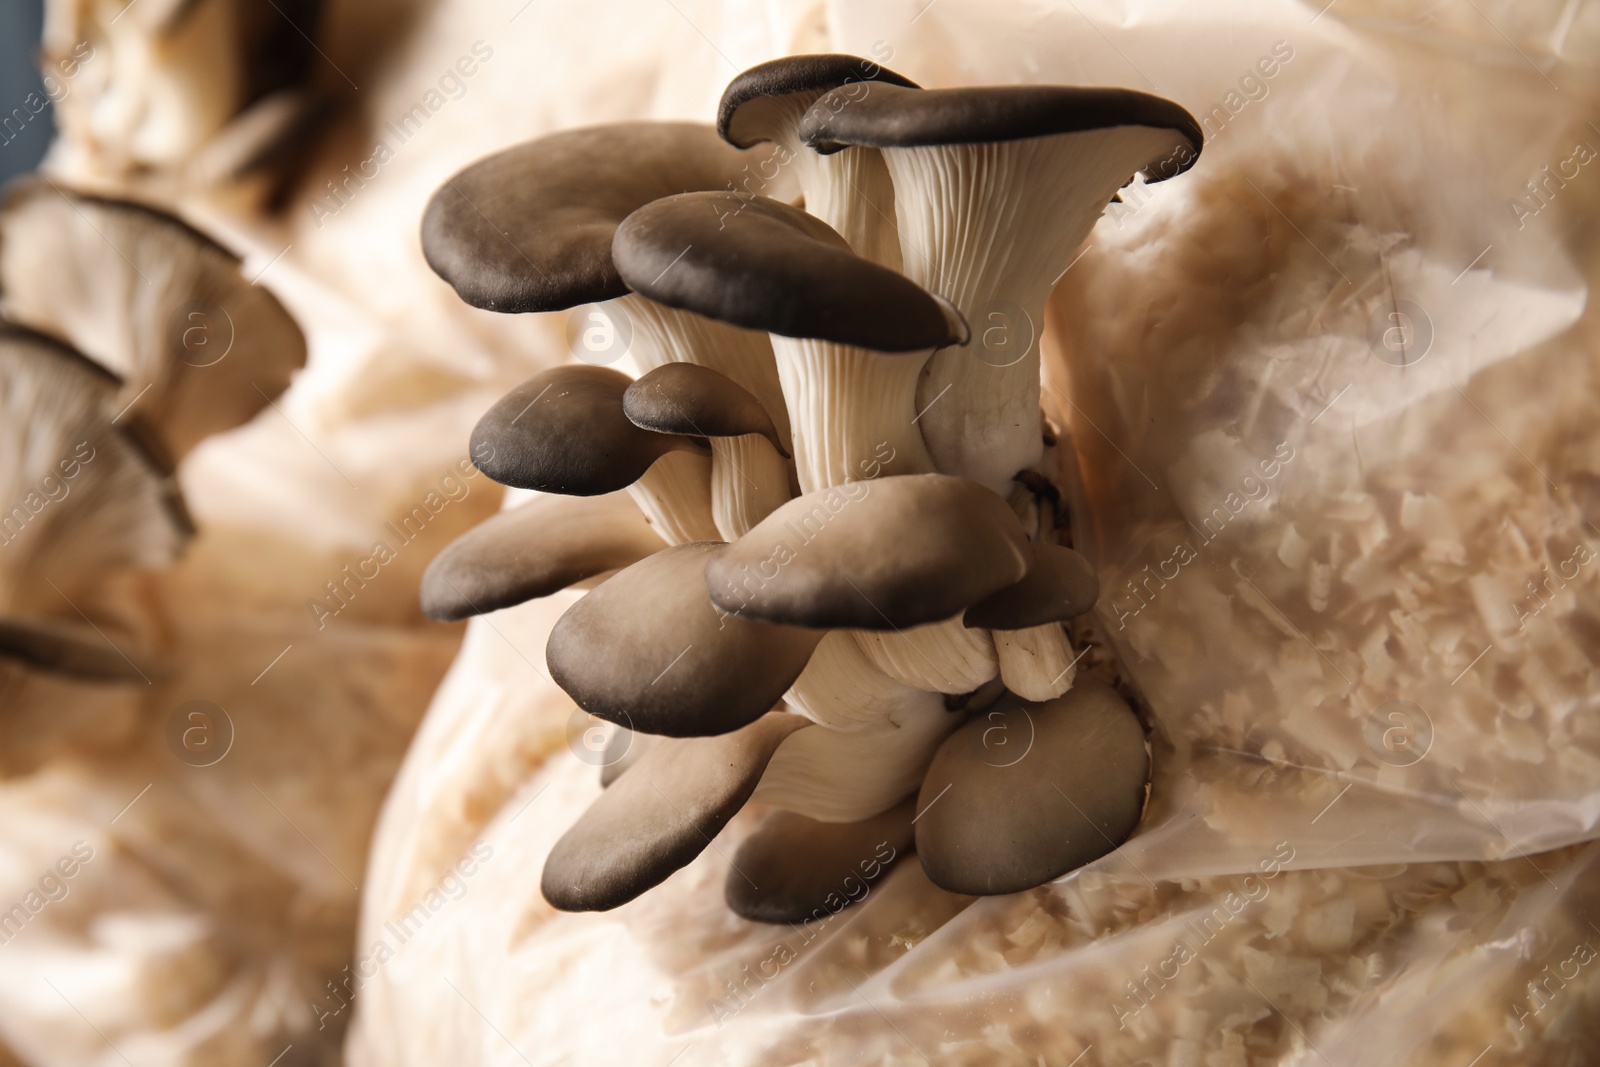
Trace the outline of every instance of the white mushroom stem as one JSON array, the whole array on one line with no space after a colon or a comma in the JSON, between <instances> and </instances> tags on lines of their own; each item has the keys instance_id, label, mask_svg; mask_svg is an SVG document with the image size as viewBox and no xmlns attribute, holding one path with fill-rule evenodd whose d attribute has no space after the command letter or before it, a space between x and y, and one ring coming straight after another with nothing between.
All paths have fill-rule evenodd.
<instances>
[{"instance_id":1,"label":"white mushroom stem","mask_svg":"<svg viewBox=\"0 0 1600 1067\"><path fill-rule=\"evenodd\" d=\"M823 822L856 822L889 809L916 789L942 740L962 722L962 716L947 711L939 694L907 690L911 694L896 712L874 725L850 731L813 726L794 732L778 747L750 801L786 809Z\"/></svg>"},{"instance_id":2,"label":"white mushroom stem","mask_svg":"<svg viewBox=\"0 0 1600 1067\"><path fill-rule=\"evenodd\" d=\"M790 498L789 463L763 435L747 434L734 437L709 438L712 451L710 484L712 516L722 539L730 541L742 535Z\"/></svg>"},{"instance_id":3,"label":"white mushroom stem","mask_svg":"<svg viewBox=\"0 0 1600 1067\"><path fill-rule=\"evenodd\" d=\"M995 644L987 630L965 627L959 616L940 622L898 631L854 631L853 636L873 665L896 681L918 689L948 694L969 694L996 676L998 668Z\"/></svg>"},{"instance_id":4,"label":"white mushroom stem","mask_svg":"<svg viewBox=\"0 0 1600 1067\"><path fill-rule=\"evenodd\" d=\"M768 334L725 324L699 315L663 305L632 293L603 304L607 313L620 318L633 330L630 349L642 374L670 362L686 362L714 369L748 390L763 404L783 440L790 439L789 420ZM723 450L715 442L709 478L712 514L721 516L714 526L726 538L737 536L789 497L787 465L764 439L759 445L740 445L734 450ZM785 467L783 479L776 481L767 473L773 462L767 456L745 463L745 455L763 447ZM642 500L640 505L654 521L653 513Z\"/></svg>"},{"instance_id":5,"label":"white mushroom stem","mask_svg":"<svg viewBox=\"0 0 1600 1067\"><path fill-rule=\"evenodd\" d=\"M918 382L928 353L883 354L830 341L771 336L791 428L797 475L802 494L853 481L869 480L884 475L931 473L935 469L916 421Z\"/></svg>"},{"instance_id":6,"label":"white mushroom stem","mask_svg":"<svg viewBox=\"0 0 1600 1067\"><path fill-rule=\"evenodd\" d=\"M981 144L883 149L882 154L893 179L904 272L913 280L952 301L971 323L972 341L934 353L916 398L922 433L938 471L967 477L1003 494L1015 472L1036 465L1042 453L1039 424L1039 337L1045 301L1111 198L1140 167L1185 143L1177 132L1144 127L1119 127L1033 139Z\"/></svg>"},{"instance_id":7,"label":"white mushroom stem","mask_svg":"<svg viewBox=\"0 0 1600 1067\"><path fill-rule=\"evenodd\" d=\"M1045 701L1061 695L1070 689L1075 678L1077 657L1063 627L1055 622L1017 631L991 631L998 659L1000 676L1008 690L1030 701Z\"/></svg>"},{"instance_id":8,"label":"white mushroom stem","mask_svg":"<svg viewBox=\"0 0 1600 1067\"><path fill-rule=\"evenodd\" d=\"M673 451L662 456L627 490L650 524L666 543L673 544L722 539L713 517L712 492L712 465L710 457L689 451Z\"/></svg>"},{"instance_id":9,"label":"white mushroom stem","mask_svg":"<svg viewBox=\"0 0 1600 1067\"><path fill-rule=\"evenodd\" d=\"M793 151L797 177L804 194L806 210L834 228L858 255L898 271L902 265L902 252L895 226L894 187L881 153L876 149L858 145L824 156L797 142L784 144Z\"/></svg>"},{"instance_id":10,"label":"white mushroom stem","mask_svg":"<svg viewBox=\"0 0 1600 1067\"><path fill-rule=\"evenodd\" d=\"M785 695L786 702L799 712L825 728L848 732L876 726L920 702L924 693L891 678L875 667L848 630L829 632L817 646L805 668Z\"/></svg>"}]
</instances>

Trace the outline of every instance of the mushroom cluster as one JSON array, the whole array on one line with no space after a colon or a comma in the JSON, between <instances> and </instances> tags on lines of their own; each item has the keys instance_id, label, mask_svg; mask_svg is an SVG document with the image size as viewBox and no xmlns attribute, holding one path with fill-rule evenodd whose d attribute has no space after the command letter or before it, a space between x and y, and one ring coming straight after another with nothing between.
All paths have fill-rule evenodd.
<instances>
[{"instance_id":1,"label":"mushroom cluster","mask_svg":"<svg viewBox=\"0 0 1600 1067\"><path fill-rule=\"evenodd\" d=\"M28 176L9 185L0 203L0 678L8 698L0 728L0 773L18 773L36 766L66 734L86 733L108 743L135 714L127 683L150 682L150 649L136 609L117 595L117 576L170 564L193 532L173 475L178 462L205 437L243 423L282 392L306 355L300 328L275 298L243 277L237 257L176 218L143 205L82 195L43 176Z\"/></svg>"},{"instance_id":2,"label":"mushroom cluster","mask_svg":"<svg viewBox=\"0 0 1600 1067\"><path fill-rule=\"evenodd\" d=\"M1106 205L1140 172L1153 182L1186 170L1202 145L1199 126L1176 104L1134 91L1047 86L928 89L852 55L805 55L768 62L739 75L724 92L716 124L628 123L559 132L485 158L450 178L430 200L421 227L426 259L469 305L500 312L556 312L596 304L642 373L636 380L593 359L537 373L494 405L472 433L472 460L495 481L548 494L501 513L444 550L423 578L423 608L436 619L463 619L604 577L557 621L546 646L550 675L584 711L616 725L602 772L603 793L549 853L541 888L563 910L613 909L691 861L746 802L775 808L732 858L726 897L742 917L791 922L843 905L841 883L888 842L895 857L914 849L932 881L960 894L1010 893L1042 884L1116 848L1134 829L1144 806L1149 762L1141 723L1114 688L1077 673L1064 622L1091 609L1099 590L1092 565L1065 543L1067 520L1051 476L1056 435L1041 413L1037 331L1044 302Z\"/></svg>"}]
</instances>

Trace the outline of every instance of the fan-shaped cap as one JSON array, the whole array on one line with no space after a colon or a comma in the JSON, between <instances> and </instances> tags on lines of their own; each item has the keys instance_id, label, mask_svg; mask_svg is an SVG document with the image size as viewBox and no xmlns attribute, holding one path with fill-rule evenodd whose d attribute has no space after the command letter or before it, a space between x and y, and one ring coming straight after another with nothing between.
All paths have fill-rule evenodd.
<instances>
[{"instance_id":1,"label":"fan-shaped cap","mask_svg":"<svg viewBox=\"0 0 1600 1067\"><path fill-rule=\"evenodd\" d=\"M789 454L770 415L754 395L728 377L708 367L678 361L659 366L630 384L623 397L625 415L639 427L661 433L710 437L730 437L756 433L768 439L783 457Z\"/></svg>"},{"instance_id":2,"label":"fan-shaped cap","mask_svg":"<svg viewBox=\"0 0 1600 1067\"><path fill-rule=\"evenodd\" d=\"M743 151L723 142L713 126L693 123L634 122L561 131L490 155L452 176L429 200L422 223L422 246L429 265L471 306L499 312L551 311L622 296L629 290L611 263L611 239L616 226L635 209L658 198L687 191L730 188L771 153L770 147Z\"/></svg>"},{"instance_id":3,"label":"fan-shaped cap","mask_svg":"<svg viewBox=\"0 0 1600 1067\"><path fill-rule=\"evenodd\" d=\"M1128 89L1039 85L990 86L917 91L885 84L856 101L836 90L819 99L800 123L801 140L824 155L852 145L894 148L1002 142L1126 126L1139 126L1170 129L1182 135L1192 150L1175 165L1147 175L1152 182L1170 177L1192 165L1201 149L1204 135L1192 115L1174 101Z\"/></svg>"},{"instance_id":4,"label":"fan-shaped cap","mask_svg":"<svg viewBox=\"0 0 1600 1067\"><path fill-rule=\"evenodd\" d=\"M771 923L796 923L825 916L863 897L890 866L906 854L913 842L914 802L910 800L861 822L825 823L783 809L770 813L754 833L742 842L731 863L725 886L725 897L731 910L748 920Z\"/></svg>"},{"instance_id":5,"label":"fan-shaped cap","mask_svg":"<svg viewBox=\"0 0 1600 1067\"><path fill-rule=\"evenodd\" d=\"M551 594L606 571L627 566L662 548L664 544L626 493L587 498L559 496L540 497L494 515L448 545L430 563L421 581L421 609L431 618L447 622L494 611Z\"/></svg>"},{"instance_id":6,"label":"fan-shaped cap","mask_svg":"<svg viewBox=\"0 0 1600 1067\"><path fill-rule=\"evenodd\" d=\"M554 907L567 911L606 910L620 906L661 882L695 858L749 799L778 745L793 732L811 726L803 717L776 711L723 736L658 742L608 787L552 849L544 864L541 892Z\"/></svg>"},{"instance_id":7,"label":"fan-shaped cap","mask_svg":"<svg viewBox=\"0 0 1600 1067\"><path fill-rule=\"evenodd\" d=\"M967 627L1003 630L1020 630L1077 617L1091 610L1098 595L1098 579L1092 565L1083 555L1068 547L1047 543L1031 545L1033 558L1027 574L1021 581L986 598L968 609L963 620Z\"/></svg>"},{"instance_id":8,"label":"fan-shaped cap","mask_svg":"<svg viewBox=\"0 0 1600 1067\"><path fill-rule=\"evenodd\" d=\"M719 542L696 542L667 548L619 572L588 593L559 619L549 636L546 657L552 677L582 708L597 716L640 731L681 737L726 733L753 721L776 705L804 667L822 634L818 631L749 621L717 612L706 595L705 564Z\"/></svg>"},{"instance_id":9,"label":"fan-shaped cap","mask_svg":"<svg viewBox=\"0 0 1600 1067\"><path fill-rule=\"evenodd\" d=\"M801 112L826 91L856 83L871 82L916 88L916 83L863 57L837 53L820 53L782 57L753 66L735 77L726 88L718 106L717 132L727 141L742 148L780 137L779 123L792 123L796 110Z\"/></svg>"},{"instance_id":10,"label":"fan-shaped cap","mask_svg":"<svg viewBox=\"0 0 1600 1067\"><path fill-rule=\"evenodd\" d=\"M612 368L588 365L566 365L534 375L495 403L473 428L470 451L475 465L494 480L514 487L568 495L595 496L631 486L659 457L673 450L703 450L703 444L688 438L644 430L628 419L622 401L631 379Z\"/></svg>"},{"instance_id":11,"label":"fan-shaped cap","mask_svg":"<svg viewBox=\"0 0 1600 1067\"><path fill-rule=\"evenodd\" d=\"M999 894L1022 891L1047 882L1114 850L1134 831L1144 806L1149 767L1143 732L1131 709L1113 690L1094 679L1082 679L1066 695L1043 704L1032 704L1010 697L957 730L940 747L922 783L915 836L918 854L929 878L942 888L958 893Z\"/></svg>"},{"instance_id":12,"label":"fan-shaped cap","mask_svg":"<svg viewBox=\"0 0 1600 1067\"><path fill-rule=\"evenodd\" d=\"M8 186L0 210L0 309L8 319L64 341L118 376L123 384L112 411L139 418L153 429L164 463L173 465L204 437L246 422L286 388L293 372L305 364L305 339L292 317L271 293L246 279L235 256L183 221L147 206L75 193L42 176L21 179Z\"/></svg>"},{"instance_id":13,"label":"fan-shaped cap","mask_svg":"<svg viewBox=\"0 0 1600 1067\"><path fill-rule=\"evenodd\" d=\"M653 300L739 326L794 337L822 339L887 353L920 351L965 342L969 335L966 322L954 307L901 274L856 255L836 231L805 212L769 198L706 192L666 197L639 208L617 228L611 254L626 284Z\"/></svg>"},{"instance_id":14,"label":"fan-shaped cap","mask_svg":"<svg viewBox=\"0 0 1600 1067\"><path fill-rule=\"evenodd\" d=\"M732 544L711 556L705 572L713 603L726 611L797 626L873 629L904 628L947 618L1024 577L1029 557L1026 535L1006 501L974 482L941 474L893 476L830 487L789 501Z\"/></svg>"}]
</instances>

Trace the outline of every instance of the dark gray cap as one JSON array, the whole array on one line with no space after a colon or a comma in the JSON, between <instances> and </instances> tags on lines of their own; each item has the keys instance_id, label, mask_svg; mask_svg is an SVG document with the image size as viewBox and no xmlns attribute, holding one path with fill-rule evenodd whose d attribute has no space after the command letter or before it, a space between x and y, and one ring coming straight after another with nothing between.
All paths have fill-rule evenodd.
<instances>
[{"instance_id":1,"label":"dark gray cap","mask_svg":"<svg viewBox=\"0 0 1600 1067\"><path fill-rule=\"evenodd\" d=\"M751 796L779 744L791 734L812 724L800 716L774 711L730 734L656 743L606 789L552 849L544 865L540 888L547 902L564 911L608 910L629 902L696 858Z\"/></svg>"},{"instance_id":2,"label":"dark gray cap","mask_svg":"<svg viewBox=\"0 0 1600 1067\"><path fill-rule=\"evenodd\" d=\"M1150 181L1171 177L1193 165L1204 141L1200 126L1186 110L1171 100L1127 89L1036 85L991 86L917 91L888 85L876 86L859 100L852 100L837 89L818 100L799 125L803 142L825 154L853 145L892 148L1002 142L1128 126L1140 126L1172 130L1183 136L1191 149L1167 167L1152 169L1160 160L1152 160L1145 168Z\"/></svg>"},{"instance_id":3,"label":"dark gray cap","mask_svg":"<svg viewBox=\"0 0 1600 1067\"><path fill-rule=\"evenodd\" d=\"M1021 581L986 598L968 609L963 618L967 627L1005 630L1019 630L1074 618L1091 610L1098 595L1098 580L1093 567L1083 555L1068 547L1047 543L1031 545L1033 558L1027 574Z\"/></svg>"},{"instance_id":4,"label":"dark gray cap","mask_svg":"<svg viewBox=\"0 0 1600 1067\"><path fill-rule=\"evenodd\" d=\"M771 106L776 100L796 100L798 105L809 106L820 95L835 88L870 82L917 88L916 83L863 57L836 53L819 53L783 57L759 64L737 75L725 89L718 108L717 130L726 141L740 147L747 147L776 137L773 122L794 108L775 108Z\"/></svg>"},{"instance_id":5,"label":"dark gray cap","mask_svg":"<svg viewBox=\"0 0 1600 1067\"><path fill-rule=\"evenodd\" d=\"M738 150L723 141L712 126L694 123L630 122L563 131L512 147L476 162L447 180L428 202L422 224L422 246L429 265L471 306L499 312L552 311L626 295L628 289L611 262L611 237L618 223L634 210L658 198L687 191L729 188L771 153L771 149Z\"/></svg>"},{"instance_id":6,"label":"dark gray cap","mask_svg":"<svg viewBox=\"0 0 1600 1067\"><path fill-rule=\"evenodd\" d=\"M1015 514L1001 497L976 483L946 474L895 475L822 489L787 502L728 547L712 555L705 574L712 601L725 611L796 626L851 628L878 630L914 626L948 618L999 590L1012 585L1025 576L1029 555L1026 536Z\"/></svg>"},{"instance_id":7,"label":"dark gray cap","mask_svg":"<svg viewBox=\"0 0 1600 1067\"><path fill-rule=\"evenodd\" d=\"M612 249L614 263L628 285L655 301L743 327L791 337L821 339L889 353L916 352L967 341L967 323L952 305L898 273L855 254L836 231L810 214L769 198L723 193L691 193L660 199L635 211L617 229Z\"/></svg>"},{"instance_id":8,"label":"dark gray cap","mask_svg":"<svg viewBox=\"0 0 1600 1067\"><path fill-rule=\"evenodd\" d=\"M1121 697L1097 679L1083 678L1063 696L1039 705L1010 696L957 730L939 748L924 779L919 798L915 845L925 871L936 885L953 892L985 895L1018 892L1043 884L1114 850L1134 832L1145 803L1149 764L1141 724Z\"/></svg>"},{"instance_id":9,"label":"dark gray cap","mask_svg":"<svg viewBox=\"0 0 1600 1067\"><path fill-rule=\"evenodd\" d=\"M740 728L773 708L805 667L823 632L730 617L714 608L705 589L705 564L721 542L693 542L667 548L615 574L583 597L558 620L549 637L545 656L553 678L583 709L603 719L640 731L679 737L719 734Z\"/></svg>"},{"instance_id":10,"label":"dark gray cap","mask_svg":"<svg viewBox=\"0 0 1600 1067\"><path fill-rule=\"evenodd\" d=\"M474 465L494 480L514 487L568 495L595 496L632 485L661 456L673 450L705 451L703 441L642 429L627 418L622 399L632 380L613 368L589 365L567 365L540 372L504 396L479 420L472 433L470 450Z\"/></svg>"},{"instance_id":11,"label":"dark gray cap","mask_svg":"<svg viewBox=\"0 0 1600 1067\"><path fill-rule=\"evenodd\" d=\"M736 382L714 369L686 362L670 362L651 370L628 386L623 399L625 415L638 426L659 433L686 435L710 438L758 434L767 438L782 456L790 456L771 417L757 397Z\"/></svg>"},{"instance_id":12,"label":"dark gray cap","mask_svg":"<svg viewBox=\"0 0 1600 1067\"><path fill-rule=\"evenodd\" d=\"M422 578L420 594L422 610L431 618L447 622L490 612L549 595L604 572L625 567L665 547L627 493L589 497L549 496L531 500L492 516L448 545L431 561Z\"/></svg>"}]
</instances>

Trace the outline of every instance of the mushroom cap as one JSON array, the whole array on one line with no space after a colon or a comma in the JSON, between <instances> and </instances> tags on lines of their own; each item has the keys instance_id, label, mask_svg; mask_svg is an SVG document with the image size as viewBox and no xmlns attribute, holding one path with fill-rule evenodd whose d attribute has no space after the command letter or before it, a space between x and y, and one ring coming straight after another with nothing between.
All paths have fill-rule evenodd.
<instances>
[{"instance_id":1,"label":"mushroom cap","mask_svg":"<svg viewBox=\"0 0 1600 1067\"><path fill-rule=\"evenodd\" d=\"M730 909L747 920L770 923L795 923L826 916L861 898L885 870L909 850L913 839L914 798L866 820L850 823L824 823L790 811L772 811L736 851L725 884L725 897Z\"/></svg>"},{"instance_id":2,"label":"mushroom cap","mask_svg":"<svg viewBox=\"0 0 1600 1067\"><path fill-rule=\"evenodd\" d=\"M800 123L800 139L824 155L852 145L892 148L1002 142L1125 126L1142 126L1173 130L1185 137L1192 151L1169 173L1148 173L1151 182L1173 176L1191 166L1201 150L1204 135L1194 117L1176 103L1154 95L1118 88L1035 85L988 86L931 90L914 90L883 84L856 101L836 89L818 100Z\"/></svg>"},{"instance_id":3,"label":"mushroom cap","mask_svg":"<svg viewBox=\"0 0 1600 1067\"><path fill-rule=\"evenodd\" d=\"M819 631L774 625L727 616L715 609L706 594L704 574L707 559L720 547L721 542L693 542L664 549L617 573L584 596L557 621L548 640L546 657L551 676L583 709L598 717L644 732L680 737L727 733L752 722L774 707L804 668L822 635Z\"/></svg>"},{"instance_id":4,"label":"mushroom cap","mask_svg":"<svg viewBox=\"0 0 1600 1067\"><path fill-rule=\"evenodd\" d=\"M770 415L755 395L716 370L695 364L676 362L663 364L634 381L625 392L623 400L625 414L637 426L659 433L713 437L730 437L756 433L768 439L782 456L790 456Z\"/></svg>"},{"instance_id":5,"label":"mushroom cap","mask_svg":"<svg viewBox=\"0 0 1600 1067\"><path fill-rule=\"evenodd\" d=\"M454 175L432 195L424 213L421 234L426 262L471 306L502 313L552 311L626 295L628 289L611 262L613 230L631 211L660 197L691 190L732 188L770 155L773 149L740 150L724 143L712 126L694 123L633 122L561 131L490 155Z\"/></svg>"},{"instance_id":6,"label":"mushroom cap","mask_svg":"<svg viewBox=\"0 0 1600 1067\"><path fill-rule=\"evenodd\" d=\"M1020 630L1077 617L1091 610L1098 596L1098 579L1092 564L1083 555L1068 547L1047 543L1034 543L1032 547L1033 560L1025 577L1016 584L995 593L967 609L963 621L967 627L996 630Z\"/></svg>"},{"instance_id":7,"label":"mushroom cap","mask_svg":"<svg viewBox=\"0 0 1600 1067\"><path fill-rule=\"evenodd\" d=\"M818 53L783 57L762 63L743 71L728 84L719 102L717 129L723 139L739 147L746 147L775 138L774 123L782 117L785 109L772 106L774 101L799 96L807 106L824 92L855 83L870 81L918 89L914 82L895 72L862 57L837 53Z\"/></svg>"},{"instance_id":8,"label":"mushroom cap","mask_svg":"<svg viewBox=\"0 0 1600 1067\"><path fill-rule=\"evenodd\" d=\"M703 445L689 438L649 431L636 426L624 412L623 397L632 379L610 367L581 364L555 367L533 376L497 401L473 428L470 450L475 466L494 480L513 487L574 496L595 496L622 489L634 483L662 454L679 449L702 451Z\"/></svg>"},{"instance_id":9,"label":"mushroom cap","mask_svg":"<svg viewBox=\"0 0 1600 1067\"><path fill-rule=\"evenodd\" d=\"M973 482L944 474L897 475L831 487L788 501L734 543L711 556L705 575L713 604L731 613L797 626L879 630L915 626L944 619L1023 578L1029 561L1027 540L1018 518L1001 497Z\"/></svg>"},{"instance_id":10,"label":"mushroom cap","mask_svg":"<svg viewBox=\"0 0 1600 1067\"><path fill-rule=\"evenodd\" d=\"M693 860L748 800L778 745L791 734L812 724L800 716L774 711L729 734L655 744L601 794L552 849L544 865L540 888L547 902L564 911L610 910L638 896Z\"/></svg>"},{"instance_id":11,"label":"mushroom cap","mask_svg":"<svg viewBox=\"0 0 1600 1067\"><path fill-rule=\"evenodd\" d=\"M551 594L606 571L627 566L662 548L664 544L626 493L587 498L558 496L540 497L496 514L446 546L430 563L421 581L420 598L423 612L434 620L451 621L491 612Z\"/></svg>"},{"instance_id":12,"label":"mushroom cap","mask_svg":"<svg viewBox=\"0 0 1600 1067\"><path fill-rule=\"evenodd\" d=\"M1035 705L1010 696L964 725L941 744L922 783L915 830L916 848L926 873L935 884L952 892L987 895L1017 892L1041 885L1114 850L1134 831L1144 806L1149 770L1144 734L1137 718L1119 695L1098 680L1085 677L1061 698Z\"/></svg>"},{"instance_id":13,"label":"mushroom cap","mask_svg":"<svg viewBox=\"0 0 1600 1067\"><path fill-rule=\"evenodd\" d=\"M77 619L74 603L90 608L110 571L130 567L159 567L172 561L192 531L174 487L135 439L111 421L118 389L115 377L80 354L41 334L0 324L0 508L0 585L0 614L18 618L59 615Z\"/></svg>"},{"instance_id":14,"label":"mushroom cap","mask_svg":"<svg viewBox=\"0 0 1600 1067\"><path fill-rule=\"evenodd\" d=\"M611 255L626 284L654 301L743 327L792 337L821 339L887 353L917 352L967 341L970 331L955 307L899 273L856 255L835 230L806 212L769 198L705 191L666 197L640 207L617 227Z\"/></svg>"},{"instance_id":15,"label":"mushroom cap","mask_svg":"<svg viewBox=\"0 0 1600 1067\"><path fill-rule=\"evenodd\" d=\"M181 220L147 206L75 193L42 176L22 178L7 187L0 209L0 309L8 319L64 341L118 376L123 385L112 412L125 408L152 428L164 465L174 465L204 437L245 423L287 388L293 372L305 364L306 342L294 320L271 293L246 279L235 256Z\"/></svg>"},{"instance_id":16,"label":"mushroom cap","mask_svg":"<svg viewBox=\"0 0 1600 1067\"><path fill-rule=\"evenodd\" d=\"M92 681L111 682L149 681L136 663L131 660L108 639L87 626L56 619L11 619L0 617L0 657L17 661L33 669Z\"/></svg>"}]
</instances>

